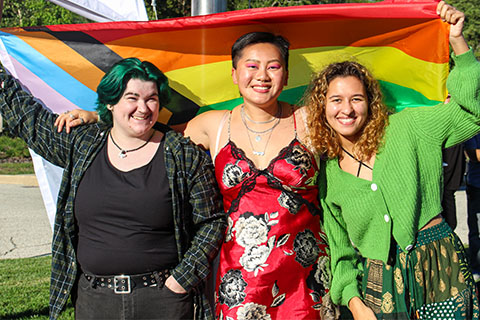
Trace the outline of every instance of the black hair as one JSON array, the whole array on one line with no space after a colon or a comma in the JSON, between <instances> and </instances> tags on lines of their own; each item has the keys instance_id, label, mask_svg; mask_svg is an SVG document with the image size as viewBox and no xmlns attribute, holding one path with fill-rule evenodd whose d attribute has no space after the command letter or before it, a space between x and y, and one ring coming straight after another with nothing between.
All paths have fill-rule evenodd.
<instances>
[{"instance_id":1,"label":"black hair","mask_svg":"<svg viewBox=\"0 0 480 320\"><path fill-rule=\"evenodd\" d=\"M269 43L275 45L279 50L282 57L285 62L285 65L287 72L288 70L289 48L290 44L285 38L280 35L276 35L272 33L268 32L252 32L245 34L238 38L233 45L231 50L232 66L236 69L238 60L240 59L243 50L247 47L254 44L263 43Z\"/></svg>"}]
</instances>

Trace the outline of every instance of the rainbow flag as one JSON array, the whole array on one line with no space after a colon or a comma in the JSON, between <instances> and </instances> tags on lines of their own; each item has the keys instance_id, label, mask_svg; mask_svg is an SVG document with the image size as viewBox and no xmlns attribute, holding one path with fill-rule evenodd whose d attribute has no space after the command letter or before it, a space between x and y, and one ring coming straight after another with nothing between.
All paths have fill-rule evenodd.
<instances>
[{"instance_id":1,"label":"rainbow flag","mask_svg":"<svg viewBox=\"0 0 480 320\"><path fill-rule=\"evenodd\" d=\"M213 109L230 109L242 102L239 93L231 78L230 48L237 37L252 31L268 31L284 35L291 43L289 82L279 99L295 104L302 95L313 73L330 62L352 58L366 65L380 81L388 105L400 110L406 107L437 104L446 97L445 83L448 73L449 52L448 45L448 26L439 19L435 12L437 1L386 1L379 3L320 5L252 9L202 16L146 22L117 22L0 29L0 58L4 66L21 81L52 110L58 113L78 107L89 110L94 110L96 97L95 90L101 78L114 62L132 56L153 62L166 74L174 91L174 99L160 114L159 120L164 123L175 124L184 122L201 112Z\"/></svg>"}]
</instances>

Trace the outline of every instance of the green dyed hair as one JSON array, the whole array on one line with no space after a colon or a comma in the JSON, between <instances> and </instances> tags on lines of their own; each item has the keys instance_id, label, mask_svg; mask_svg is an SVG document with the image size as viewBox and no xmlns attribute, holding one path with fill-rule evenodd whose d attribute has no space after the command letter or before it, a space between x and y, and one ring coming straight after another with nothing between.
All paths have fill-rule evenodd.
<instances>
[{"instance_id":1,"label":"green dyed hair","mask_svg":"<svg viewBox=\"0 0 480 320\"><path fill-rule=\"evenodd\" d=\"M102 78L97 88L97 95L96 110L103 122L111 126L113 125L112 112L108 110L107 105L113 105L117 104L125 91L128 81L132 79L137 79L145 81L151 81L156 83L160 107L165 106L170 101L171 91L169 86L167 77L154 65L147 61L141 61L137 58L126 58L116 63L112 67Z\"/></svg>"}]
</instances>

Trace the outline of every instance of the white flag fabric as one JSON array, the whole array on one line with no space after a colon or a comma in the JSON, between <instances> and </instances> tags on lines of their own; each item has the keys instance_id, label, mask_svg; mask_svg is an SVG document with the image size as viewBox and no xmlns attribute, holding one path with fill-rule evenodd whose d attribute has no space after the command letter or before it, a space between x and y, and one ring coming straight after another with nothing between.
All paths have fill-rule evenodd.
<instances>
[{"instance_id":1,"label":"white flag fabric","mask_svg":"<svg viewBox=\"0 0 480 320\"><path fill-rule=\"evenodd\" d=\"M96 22L121 21L148 21L148 18L144 2L144 0L49 0L49 1Z\"/></svg>"},{"instance_id":2,"label":"white flag fabric","mask_svg":"<svg viewBox=\"0 0 480 320\"><path fill-rule=\"evenodd\" d=\"M31 155L38 184L47 213L48 218L53 232L53 228L55 220L56 206L58 194L63 173L63 169L47 161L35 153L33 150L29 149Z\"/></svg>"}]
</instances>

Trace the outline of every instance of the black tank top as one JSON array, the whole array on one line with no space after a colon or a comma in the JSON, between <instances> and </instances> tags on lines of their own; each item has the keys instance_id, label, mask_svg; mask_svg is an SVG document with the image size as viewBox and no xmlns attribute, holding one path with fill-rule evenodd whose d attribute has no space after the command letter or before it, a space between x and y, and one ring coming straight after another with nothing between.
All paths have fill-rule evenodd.
<instances>
[{"instance_id":1,"label":"black tank top","mask_svg":"<svg viewBox=\"0 0 480 320\"><path fill-rule=\"evenodd\" d=\"M178 262L174 230L171 195L164 160L164 141L162 141L152 160L145 166L126 172L117 169L109 162L106 143L80 181L74 204L75 217L78 230L77 259L83 271L97 275L135 274L175 267Z\"/></svg>"}]
</instances>

